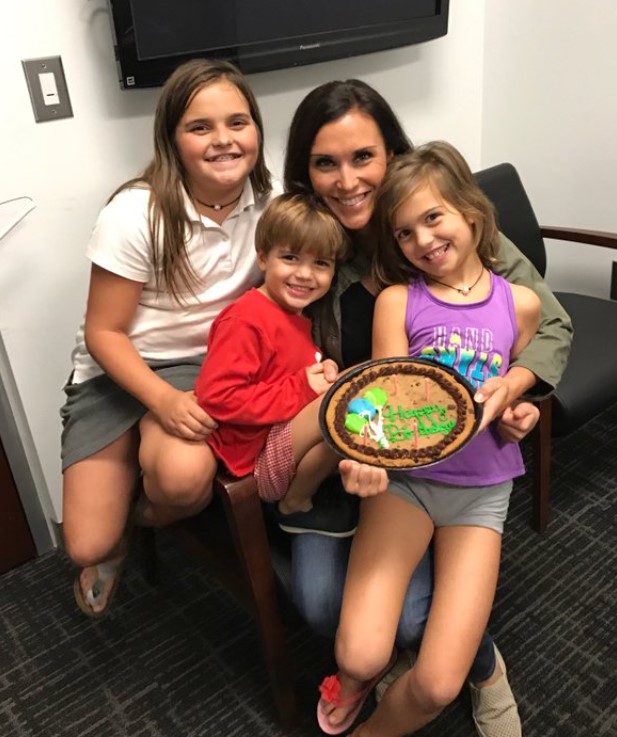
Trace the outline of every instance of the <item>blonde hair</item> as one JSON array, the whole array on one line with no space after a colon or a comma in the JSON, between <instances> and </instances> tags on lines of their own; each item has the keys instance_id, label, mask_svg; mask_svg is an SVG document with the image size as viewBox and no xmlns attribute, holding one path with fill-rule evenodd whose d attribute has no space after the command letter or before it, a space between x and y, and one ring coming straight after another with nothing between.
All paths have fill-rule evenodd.
<instances>
[{"instance_id":1,"label":"blonde hair","mask_svg":"<svg viewBox=\"0 0 617 737\"><path fill-rule=\"evenodd\" d=\"M405 283L418 277L419 272L403 254L393 234L393 225L396 212L406 200L423 187L429 185L439 193L445 202L462 214L471 225L478 254L485 267L491 269L497 261L496 257L499 239L495 208L480 188L464 158L451 144L441 141L436 141L417 147L413 152L396 157L390 165L377 197L376 214L380 229L378 242L373 261L373 276L380 289L393 284Z\"/></svg>"},{"instance_id":2,"label":"blonde hair","mask_svg":"<svg viewBox=\"0 0 617 737\"><path fill-rule=\"evenodd\" d=\"M245 99L259 135L258 157L250 178L256 197L263 198L271 192L271 177L265 163L263 148L264 131L261 115L255 98L246 79L233 64L223 61L193 60L179 66L165 82L156 109L154 121L154 157L141 175L124 183L111 195L110 200L122 190L135 186L148 187L150 191L149 212L149 229L152 265L158 291L167 290L178 303L183 290L193 291L198 279L189 262L186 247L193 234L193 225L186 212L184 196L188 189L187 176L176 145L176 128L195 95L203 88L221 81L227 81L236 87Z\"/></svg>"},{"instance_id":3,"label":"blonde hair","mask_svg":"<svg viewBox=\"0 0 617 737\"><path fill-rule=\"evenodd\" d=\"M269 204L258 222L255 235L255 247L257 251L267 255L272 249L283 245L293 253L307 252L317 257L332 259L339 263L347 257L350 245L344 229L338 220L325 205L312 195L287 193L277 197Z\"/></svg>"}]
</instances>

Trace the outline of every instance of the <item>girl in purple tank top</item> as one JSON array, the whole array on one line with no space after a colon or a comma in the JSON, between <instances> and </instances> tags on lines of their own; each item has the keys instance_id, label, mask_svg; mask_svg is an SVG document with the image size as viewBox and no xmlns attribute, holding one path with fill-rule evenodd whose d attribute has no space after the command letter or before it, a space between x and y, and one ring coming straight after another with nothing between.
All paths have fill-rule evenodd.
<instances>
[{"instance_id":1,"label":"girl in purple tank top","mask_svg":"<svg viewBox=\"0 0 617 737\"><path fill-rule=\"evenodd\" d=\"M498 576L502 533L513 478L524 473L518 445L505 443L494 431L495 410L511 393L518 377L507 369L510 362L529 342L540 324L540 299L529 288L510 284L492 272L499 235L492 206L480 189L463 157L449 144L435 141L397 159L390 166L378 200L377 214L384 229L374 264L375 279L382 289L377 299L373 329L373 358L420 356L450 365L468 378L486 400L479 434L459 453L437 465L414 471L385 474L384 470L347 460L339 464L347 491L364 495L360 524L353 543L336 646L339 673L325 680L317 713L324 732L337 735L352 725L361 705L391 659L402 604L413 572L432 539L435 547L435 587L429 619L415 665L389 687L375 712L351 734L355 737L397 737L414 732L437 716L457 695L466 680L491 611ZM504 681L505 665L497 652L497 666L488 686ZM520 721L514 712L510 737L520 737Z\"/></svg>"}]
</instances>

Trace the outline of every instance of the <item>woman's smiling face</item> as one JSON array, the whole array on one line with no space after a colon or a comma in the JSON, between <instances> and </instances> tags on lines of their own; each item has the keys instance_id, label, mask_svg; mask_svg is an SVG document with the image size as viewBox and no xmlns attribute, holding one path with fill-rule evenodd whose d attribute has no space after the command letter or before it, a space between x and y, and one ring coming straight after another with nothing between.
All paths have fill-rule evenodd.
<instances>
[{"instance_id":1,"label":"woman's smiling face","mask_svg":"<svg viewBox=\"0 0 617 737\"><path fill-rule=\"evenodd\" d=\"M336 120L323 126L316 135L310 152L309 173L313 190L327 205L346 229L357 231L366 228L373 214L377 190L384 179L389 157L381 131L373 118L356 107Z\"/></svg>"}]
</instances>

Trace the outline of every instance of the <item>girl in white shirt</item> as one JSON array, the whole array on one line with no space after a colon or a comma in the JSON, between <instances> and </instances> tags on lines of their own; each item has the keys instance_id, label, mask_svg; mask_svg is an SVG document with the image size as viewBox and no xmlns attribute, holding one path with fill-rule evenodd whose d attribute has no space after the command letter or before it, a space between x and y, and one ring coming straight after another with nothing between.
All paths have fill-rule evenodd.
<instances>
[{"instance_id":1,"label":"girl in white shirt","mask_svg":"<svg viewBox=\"0 0 617 737\"><path fill-rule=\"evenodd\" d=\"M216 423L197 405L192 390L201 364L210 324L218 312L261 280L254 253L254 230L259 216L274 193L263 155L263 126L255 98L242 74L230 63L196 60L180 66L164 85L154 119L154 157L142 175L120 186L100 214L86 252L92 263L87 309L72 356L74 370L65 389L67 400L61 412L63 420L62 447L64 538L69 557L82 569L75 582L75 597L82 611L91 616L104 615L116 589L126 551L129 521L140 477L144 493L139 500L139 515L143 524L165 524L195 513L208 504L217 463L204 440Z\"/></svg>"}]
</instances>

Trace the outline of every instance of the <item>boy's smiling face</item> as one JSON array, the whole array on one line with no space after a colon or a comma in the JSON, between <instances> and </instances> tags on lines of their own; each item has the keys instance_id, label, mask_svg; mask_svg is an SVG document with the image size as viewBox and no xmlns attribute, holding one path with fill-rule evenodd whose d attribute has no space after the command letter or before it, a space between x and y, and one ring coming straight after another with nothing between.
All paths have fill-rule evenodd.
<instances>
[{"instance_id":1,"label":"boy's smiling face","mask_svg":"<svg viewBox=\"0 0 617 737\"><path fill-rule=\"evenodd\" d=\"M268 253L258 252L257 257L258 263L264 274L264 283L259 290L277 304L290 313L299 314L310 304L316 301L326 294L330 287L335 271L335 260L311 254L305 250L296 253L284 245L273 247Z\"/></svg>"}]
</instances>

